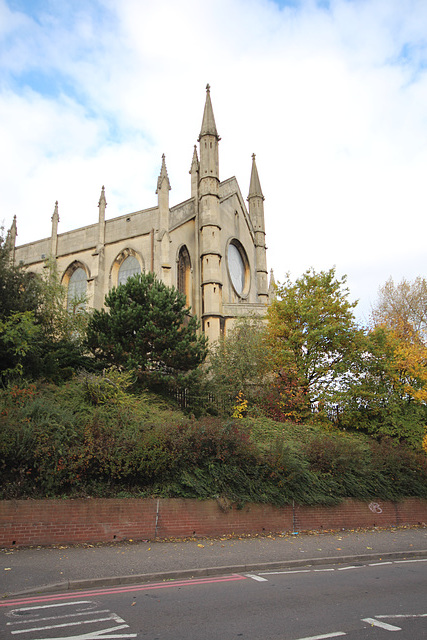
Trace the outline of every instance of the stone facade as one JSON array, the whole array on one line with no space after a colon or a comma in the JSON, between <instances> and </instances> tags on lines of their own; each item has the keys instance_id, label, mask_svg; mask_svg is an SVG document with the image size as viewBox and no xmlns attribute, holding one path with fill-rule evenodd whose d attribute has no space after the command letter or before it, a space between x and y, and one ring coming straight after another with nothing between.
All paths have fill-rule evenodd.
<instances>
[{"instance_id":1,"label":"stone facade","mask_svg":"<svg viewBox=\"0 0 427 640\"><path fill-rule=\"evenodd\" d=\"M229 328L236 317L249 314L264 315L269 299L266 258L264 212L264 201L254 155L252 159L252 168L247 208L235 177L220 181L218 155L219 138L214 118L208 84L199 143L199 154L195 145L190 172L191 195L189 199L175 206L169 204L170 185L164 155L157 184L157 206L126 214L109 220L105 220L106 198L104 186L99 200L98 221L91 225L58 235L58 202L53 213L51 237L16 247L16 218L9 232L9 238L13 247L15 263L20 263L34 273L41 273L48 256L55 257L63 284L67 287L70 306L73 296L85 292L90 307L101 308L107 293L135 272L149 270L168 285L173 285L186 294L188 304L200 319L204 333L213 341Z\"/></svg>"}]
</instances>

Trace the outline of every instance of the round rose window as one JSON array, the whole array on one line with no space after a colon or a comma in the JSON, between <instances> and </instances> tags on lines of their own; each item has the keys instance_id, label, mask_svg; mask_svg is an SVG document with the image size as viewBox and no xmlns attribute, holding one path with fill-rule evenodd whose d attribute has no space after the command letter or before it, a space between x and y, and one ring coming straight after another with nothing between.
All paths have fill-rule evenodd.
<instances>
[{"instance_id":1,"label":"round rose window","mask_svg":"<svg viewBox=\"0 0 427 640\"><path fill-rule=\"evenodd\" d=\"M233 286L237 294L240 295L244 294L247 276L247 270L244 258L243 249L238 248L235 243L230 243L228 247L228 269Z\"/></svg>"}]
</instances>

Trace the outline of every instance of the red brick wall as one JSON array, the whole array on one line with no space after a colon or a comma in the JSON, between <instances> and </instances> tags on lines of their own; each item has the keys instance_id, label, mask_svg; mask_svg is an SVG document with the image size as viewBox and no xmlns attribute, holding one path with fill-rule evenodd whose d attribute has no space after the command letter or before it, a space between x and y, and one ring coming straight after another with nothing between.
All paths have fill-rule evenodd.
<instances>
[{"instance_id":1,"label":"red brick wall","mask_svg":"<svg viewBox=\"0 0 427 640\"><path fill-rule=\"evenodd\" d=\"M400 503L374 501L370 503L348 500L337 506L325 507L288 506L281 508L258 504L248 504L241 510L223 500L202 501L179 499L83 499L79 500L48 500L0 501L0 546L5 547L16 545L45 545L61 543L96 542L130 539L145 539L233 534L314 530L349 529L364 527L427 523L427 500L408 499Z\"/></svg>"}]
</instances>

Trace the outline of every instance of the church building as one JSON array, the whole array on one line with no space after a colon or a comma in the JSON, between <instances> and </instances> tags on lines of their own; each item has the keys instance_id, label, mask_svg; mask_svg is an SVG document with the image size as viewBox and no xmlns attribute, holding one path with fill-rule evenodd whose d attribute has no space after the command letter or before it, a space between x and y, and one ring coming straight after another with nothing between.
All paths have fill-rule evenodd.
<instances>
[{"instance_id":1,"label":"church building","mask_svg":"<svg viewBox=\"0 0 427 640\"><path fill-rule=\"evenodd\" d=\"M89 307L102 308L107 293L136 273L151 271L166 284L178 288L186 297L188 305L199 318L204 332L213 341L229 329L236 317L244 315L264 315L269 301L265 239L264 202L254 154L252 160L249 194L246 205L235 177L219 181L219 137L215 122L208 84L198 150L195 145L190 171L191 197L179 204L170 207L169 198L170 184L164 155L157 183L157 205L106 220L106 192L102 186L98 208L98 221L91 225L61 234L58 230L59 215L57 201L52 218L51 237L16 247L17 226L15 217L8 234L16 264L23 264L31 272L42 273L47 258L52 257L56 260L59 274L67 291L69 309L73 298L85 294Z\"/></svg>"}]
</instances>

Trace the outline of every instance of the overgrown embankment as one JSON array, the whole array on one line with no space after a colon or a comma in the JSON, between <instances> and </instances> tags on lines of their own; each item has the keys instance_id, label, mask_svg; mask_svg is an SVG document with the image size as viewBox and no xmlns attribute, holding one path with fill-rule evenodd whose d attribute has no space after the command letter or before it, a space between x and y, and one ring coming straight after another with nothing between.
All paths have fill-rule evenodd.
<instances>
[{"instance_id":1,"label":"overgrown embankment","mask_svg":"<svg viewBox=\"0 0 427 640\"><path fill-rule=\"evenodd\" d=\"M284 505L294 501L300 504L331 504L344 498L396 500L411 496L427 498L427 457L389 439L379 442L362 435L346 433L327 426L307 426L275 422L264 417L229 419L206 417L197 420L186 416L158 397L146 392L128 393L123 388L122 379L81 376L60 387L42 384L13 387L0 391L0 499L92 496L100 497L151 496L197 498L224 497L242 504L247 501Z\"/></svg>"}]
</instances>

